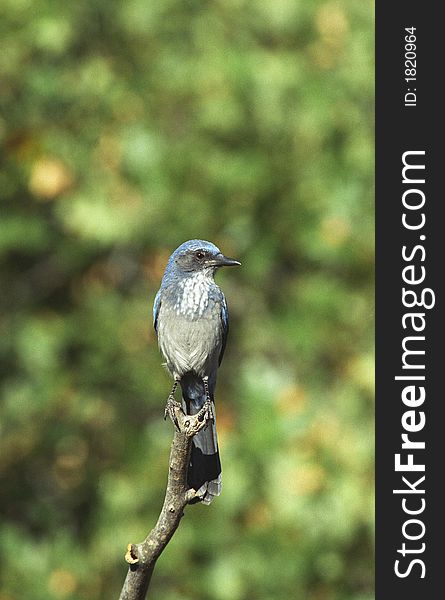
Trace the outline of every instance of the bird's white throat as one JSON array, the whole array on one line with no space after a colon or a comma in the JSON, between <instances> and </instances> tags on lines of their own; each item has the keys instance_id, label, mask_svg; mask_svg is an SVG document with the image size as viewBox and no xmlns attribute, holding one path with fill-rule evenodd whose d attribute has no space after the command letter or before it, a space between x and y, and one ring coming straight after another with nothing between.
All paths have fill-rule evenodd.
<instances>
[{"instance_id":1,"label":"bird's white throat","mask_svg":"<svg viewBox=\"0 0 445 600\"><path fill-rule=\"evenodd\" d=\"M179 292L177 300L174 306L177 313L186 316L201 317L207 308L209 303L209 295L210 289L214 284L213 277L203 271L199 271L179 282Z\"/></svg>"}]
</instances>

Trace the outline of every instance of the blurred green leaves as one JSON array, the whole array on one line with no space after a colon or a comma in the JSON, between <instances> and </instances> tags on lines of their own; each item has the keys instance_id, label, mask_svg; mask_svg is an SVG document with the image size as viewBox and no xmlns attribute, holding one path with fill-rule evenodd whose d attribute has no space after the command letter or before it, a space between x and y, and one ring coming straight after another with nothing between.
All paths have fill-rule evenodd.
<instances>
[{"instance_id":1,"label":"blurred green leaves","mask_svg":"<svg viewBox=\"0 0 445 600\"><path fill-rule=\"evenodd\" d=\"M172 429L161 417L171 381L163 368L151 322L151 306L169 254L179 243L194 237L209 239L243 263L239 270L217 274L231 308L231 333L217 388L217 413L223 468L223 494L211 507L191 506L156 568L152 594L168 599L237 600L305 597L309 600L371 600L373 593L373 26L372 4L341 0L218 1L170 0L163 2L100 0L62 4L47 0L4 0L0 5L1 54L0 134L2 165L0 172L0 354L1 362L0 449L2 566L0 600L116 598L126 572L122 556L129 541L139 541L154 523L162 502Z\"/></svg>"}]
</instances>

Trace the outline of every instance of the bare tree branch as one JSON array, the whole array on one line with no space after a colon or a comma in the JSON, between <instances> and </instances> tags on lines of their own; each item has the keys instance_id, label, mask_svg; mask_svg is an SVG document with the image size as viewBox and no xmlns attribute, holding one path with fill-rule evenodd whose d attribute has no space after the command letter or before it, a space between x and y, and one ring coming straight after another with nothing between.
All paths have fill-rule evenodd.
<instances>
[{"instance_id":1,"label":"bare tree branch","mask_svg":"<svg viewBox=\"0 0 445 600\"><path fill-rule=\"evenodd\" d=\"M148 589L156 561L170 540L179 525L186 504L195 498L196 493L194 489L189 489L187 485L187 472L190 460L191 445L193 436L206 424L208 417L206 411L201 411L195 415L185 415L177 402L173 409L178 427L175 431L170 454L169 469L167 487L163 506L157 522L144 541L138 544L128 544L125 559L130 565L120 596L119 600L144 600Z\"/></svg>"}]
</instances>

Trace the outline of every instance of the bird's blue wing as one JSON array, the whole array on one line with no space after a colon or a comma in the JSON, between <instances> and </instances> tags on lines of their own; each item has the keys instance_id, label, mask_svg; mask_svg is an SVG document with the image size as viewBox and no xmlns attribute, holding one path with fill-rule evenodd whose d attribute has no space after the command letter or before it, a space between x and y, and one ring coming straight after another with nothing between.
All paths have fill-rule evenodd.
<instances>
[{"instance_id":1,"label":"bird's blue wing","mask_svg":"<svg viewBox=\"0 0 445 600\"><path fill-rule=\"evenodd\" d=\"M221 311L222 337L222 344L220 353L219 358L219 363L220 365L223 358L226 345L229 327L229 316L227 304L224 296L224 294L222 298Z\"/></svg>"},{"instance_id":2,"label":"bird's blue wing","mask_svg":"<svg viewBox=\"0 0 445 600\"><path fill-rule=\"evenodd\" d=\"M160 291L162 290L159 290L156 295L154 302L153 309L153 325L156 332L157 334L158 328L158 321L159 311L161 303L161 296Z\"/></svg>"}]
</instances>

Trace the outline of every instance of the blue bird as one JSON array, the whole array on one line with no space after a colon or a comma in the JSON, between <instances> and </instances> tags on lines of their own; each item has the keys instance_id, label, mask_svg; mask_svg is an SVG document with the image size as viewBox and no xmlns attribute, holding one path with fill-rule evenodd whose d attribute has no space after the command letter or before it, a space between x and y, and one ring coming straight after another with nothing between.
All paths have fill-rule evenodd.
<instances>
[{"instance_id":1,"label":"blue bird","mask_svg":"<svg viewBox=\"0 0 445 600\"><path fill-rule=\"evenodd\" d=\"M215 420L214 397L217 374L225 349L229 324L227 304L223 293L213 279L218 267L240 265L239 261L225 257L213 243L201 240L190 240L179 246L170 257L158 292L155 298L153 310L154 325L160 349L174 382L165 411L173 418L171 406L174 401L174 393L179 383L182 390L182 408L186 414L194 415L204 410L209 418L207 424L193 438L191 457L188 472L188 485L197 491L196 497L207 505L221 492L221 465L219 455Z\"/></svg>"}]
</instances>

